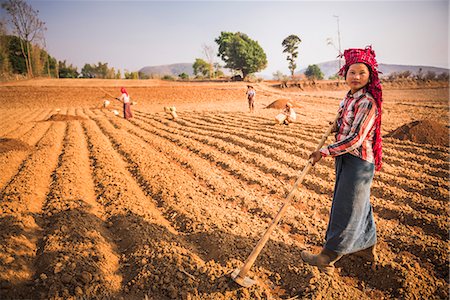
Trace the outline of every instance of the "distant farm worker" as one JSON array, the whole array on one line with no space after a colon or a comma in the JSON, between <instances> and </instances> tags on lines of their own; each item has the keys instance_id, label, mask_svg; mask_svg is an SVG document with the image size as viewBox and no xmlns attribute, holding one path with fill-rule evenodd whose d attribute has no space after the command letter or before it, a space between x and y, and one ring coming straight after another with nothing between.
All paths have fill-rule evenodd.
<instances>
[{"instance_id":1,"label":"distant farm worker","mask_svg":"<svg viewBox=\"0 0 450 300\"><path fill-rule=\"evenodd\" d=\"M176 107L174 106L170 106L172 107L166 106L168 107L164 107L164 111L172 116L172 119L175 120L178 118L176 111Z\"/></svg>"},{"instance_id":2,"label":"distant farm worker","mask_svg":"<svg viewBox=\"0 0 450 300\"><path fill-rule=\"evenodd\" d=\"M371 263L377 262L377 255L375 249L377 240L376 229L370 199L370 190L375 170L380 170L382 163L382 142L380 133L382 104L382 89L378 75L378 65L375 57L375 53L370 46L363 49L349 49L344 51L345 64L339 71L350 88L339 109L340 115L334 125L336 142L324 147L310 155L313 165L325 157L330 156L335 158L335 165L336 179L329 221L323 248L319 254L313 254L307 251L301 253L303 260L308 264L317 266L322 270L329 274L333 272L335 263L344 255L353 253Z\"/></svg>"},{"instance_id":3,"label":"distant farm worker","mask_svg":"<svg viewBox=\"0 0 450 300\"><path fill-rule=\"evenodd\" d=\"M122 93L119 99L122 103L123 101L123 109L124 117L125 119L129 119L132 118L131 106L130 99L129 95L124 87L121 88L121 93Z\"/></svg>"},{"instance_id":4,"label":"distant farm worker","mask_svg":"<svg viewBox=\"0 0 450 300\"><path fill-rule=\"evenodd\" d=\"M246 93L248 101L249 109L250 112L253 112L254 110L254 104L256 93L255 89L251 85L247 85L247 91Z\"/></svg>"},{"instance_id":5,"label":"distant farm worker","mask_svg":"<svg viewBox=\"0 0 450 300\"><path fill-rule=\"evenodd\" d=\"M285 107L280 114L278 114L275 118L275 119L278 123L279 124L283 124L288 125L291 123L296 121L296 113L293 107L293 104L289 102L287 102Z\"/></svg>"}]
</instances>

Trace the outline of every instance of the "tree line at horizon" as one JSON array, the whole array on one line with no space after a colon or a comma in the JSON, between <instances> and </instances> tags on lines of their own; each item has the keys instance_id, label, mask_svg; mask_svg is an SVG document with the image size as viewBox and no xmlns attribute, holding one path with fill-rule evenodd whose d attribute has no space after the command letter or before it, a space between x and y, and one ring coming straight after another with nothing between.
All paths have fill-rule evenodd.
<instances>
[{"instance_id":1,"label":"tree line at horizon","mask_svg":"<svg viewBox=\"0 0 450 300\"><path fill-rule=\"evenodd\" d=\"M118 79L122 78L121 71L109 67L107 63L99 62L95 64L85 64L79 73L78 68L64 61L60 61L50 55L46 50L46 42L44 33L46 30L45 23L39 19L38 12L23 0L5 0L0 7L5 10L9 16L9 24L12 30L12 34L7 34L7 24L0 20L0 78L8 78L19 75L30 78L43 76L53 78L87 78ZM236 33L223 31L214 41L218 44L218 53L210 46L203 45L203 53L206 59L196 58L192 66L195 79L212 79L224 77L222 67L230 69L234 78L238 80L251 80L254 74L267 68L267 56L258 42L241 32ZM290 79L295 80L300 79L294 75L297 65L298 53L298 47L301 42L300 36L291 34L282 41L283 53L287 54L288 68L290 72L290 77L279 71L273 73L274 79L285 82ZM391 74L389 79L408 78L431 80L435 79L442 80L448 79L448 73L438 75L431 71L413 76L411 72L406 71L398 74ZM307 66L304 76L310 80L320 80L325 77L317 64ZM124 79L144 79L155 78L155 75L148 75L141 72L131 72L125 71L123 75ZM188 74L182 73L177 76L182 80L190 79ZM222 66L213 59L218 56L226 64ZM172 76L166 75L161 79L174 80ZM337 79L336 74L328 79Z\"/></svg>"}]
</instances>

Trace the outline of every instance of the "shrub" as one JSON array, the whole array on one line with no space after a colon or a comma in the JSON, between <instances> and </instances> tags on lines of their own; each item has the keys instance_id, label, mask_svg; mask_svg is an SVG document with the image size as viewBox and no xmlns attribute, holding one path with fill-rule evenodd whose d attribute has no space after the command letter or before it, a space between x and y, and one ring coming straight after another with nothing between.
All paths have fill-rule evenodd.
<instances>
[{"instance_id":1,"label":"shrub","mask_svg":"<svg viewBox=\"0 0 450 300\"><path fill-rule=\"evenodd\" d=\"M168 80L172 81L175 80L173 76L169 75L165 75L160 79L164 80Z\"/></svg>"}]
</instances>

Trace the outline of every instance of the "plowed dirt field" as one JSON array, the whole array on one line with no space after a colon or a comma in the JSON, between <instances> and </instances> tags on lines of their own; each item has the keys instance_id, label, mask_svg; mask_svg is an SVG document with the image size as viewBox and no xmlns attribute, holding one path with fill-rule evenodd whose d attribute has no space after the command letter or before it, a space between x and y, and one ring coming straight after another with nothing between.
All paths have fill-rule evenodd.
<instances>
[{"instance_id":1,"label":"plowed dirt field","mask_svg":"<svg viewBox=\"0 0 450 300\"><path fill-rule=\"evenodd\" d=\"M300 252L305 249L319 250L323 243L331 204L334 180L334 164L331 158L324 159L312 169L297 192L289 208L248 274L259 282L249 288L239 287L228 275L242 265L282 205L283 201L333 117L346 89L280 90L265 82L256 84L256 113L248 113L245 97L246 83L172 83L157 81L33 80L1 84L0 133L0 299L449 299L448 239L449 161L448 145L436 145L384 137L384 168L375 174L371 198L378 230L379 262L373 266L367 265L360 257L349 255L338 261L336 275L330 276L302 262ZM386 135L405 124L420 120L438 121L448 133L449 85L385 87L382 134ZM297 123L288 126L275 124L273 117L280 111L263 108L278 99L291 99L299 102ZM112 113L122 107L107 94L119 95L119 86L126 86L131 96L138 104L131 107L135 117L128 121ZM176 106L179 119L174 120L162 110L164 106ZM108 109L101 106L106 98L113 103Z\"/></svg>"}]
</instances>

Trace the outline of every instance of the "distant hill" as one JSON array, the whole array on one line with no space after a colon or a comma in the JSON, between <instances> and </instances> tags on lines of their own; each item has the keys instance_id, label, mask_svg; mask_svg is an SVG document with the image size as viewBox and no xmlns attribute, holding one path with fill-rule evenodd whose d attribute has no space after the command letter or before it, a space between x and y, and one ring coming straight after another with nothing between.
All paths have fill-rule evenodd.
<instances>
[{"instance_id":1,"label":"distant hill","mask_svg":"<svg viewBox=\"0 0 450 300\"><path fill-rule=\"evenodd\" d=\"M191 63L178 63L176 64L154 66L147 66L140 69L139 71L149 76L153 75L156 76L161 76L168 75L176 77L183 72L193 77L193 69ZM424 74L430 71L434 72L438 75L444 72L449 73L449 69L427 66L417 66L405 65L387 64L379 63L379 69L382 73L381 76L388 76L392 73L397 73L406 71L410 71L413 74L417 74L419 70ZM317 64L324 74L324 78L326 79L335 74L339 69L339 60L334 60L332 61L322 62ZM266 79L270 79L272 76L261 73L257 75ZM304 68L295 74L302 74L307 70ZM227 69L223 70L227 74ZM342 66L344 63L342 60Z\"/></svg>"},{"instance_id":2,"label":"distant hill","mask_svg":"<svg viewBox=\"0 0 450 300\"><path fill-rule=\"evenodd\" d=\"M189 75L189 76L193 76L193 72L192 63L179 63L175 64L166 65L152 66L147 66L140 69L139 72L141 72L149 76L154 75L162 76L167 75L175 76L175 77L182 73L185 73Z\"/></svg>"},{"instance_id":3,"label":"distant hill","mask_svg":"<svg viewBox=\"0 0 450 300\"><path fill-rule=\"evenodd\" d=\"M421 69L422 74L426 73L429 71L435 72L438 75L444 72L449 73L449 69L436 67L426 66L397 65L395 64L387 64L379 63L379 71L382 72L381 76L384 77L388 76L392 73L397 73L406 71L410 71L413 74L418 74L419 70ZM335 61L330 61L317 64L321 70L324 74L324 78L326 79L329 77L334 75L339 69L339 60L333 60ZM297 74L303 74L306 70L306 68L300 70ZM344 61L340 62L343 66Z\"/></svg>"}]
</instances>

